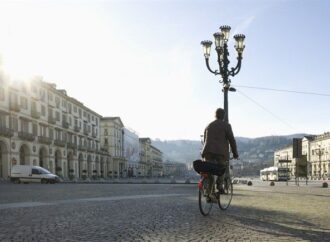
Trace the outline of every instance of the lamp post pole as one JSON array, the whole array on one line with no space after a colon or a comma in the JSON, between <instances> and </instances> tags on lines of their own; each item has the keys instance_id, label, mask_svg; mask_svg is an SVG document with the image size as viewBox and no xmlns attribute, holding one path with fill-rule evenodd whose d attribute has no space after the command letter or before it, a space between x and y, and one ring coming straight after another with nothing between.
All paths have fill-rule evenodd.
<instances>
[{"instance_id":1,"label":"lamp post pole","mask_svg":"<svg viewBox=\"0 0 330 242\"><path fill-rule=\"evenodd\" d=\"M209 71L215 75L220 75L221 77L220 83L224 84L223 85L224 101L224 108L225 114L224 121L227 122L229 121L228 96L228 91L236 91L235 88L230 87L231 81L229 77L231 76L233 77L239 73L241 67L242 59L242 54L245 46L244 43L245 36L241 34L234 35L236 42L235 48L237 52L237 64L235 67L229 68L230 63L229 58L228 44L227 43L229 39L229 35L231 27L225 25L220 27L220 32L216 32L214 35L215 47L217 54L217 58L219 69L214 71L210 68L209 61L211 46L213 41L207 40L201 42L203 47L206 65Z\"/></svg>"}]
</instances>

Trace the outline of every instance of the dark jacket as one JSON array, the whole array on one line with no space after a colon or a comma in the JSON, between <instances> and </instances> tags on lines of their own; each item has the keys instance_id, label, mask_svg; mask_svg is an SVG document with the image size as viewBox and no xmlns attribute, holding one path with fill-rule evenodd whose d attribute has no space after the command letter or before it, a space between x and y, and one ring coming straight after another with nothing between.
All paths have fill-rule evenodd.
<instances>
[{"instance_id":1,"label":"dark jacket","mask_svg":"<svg viewBox=\"0 0 330 242\"><path fill-rule=\"evenodd\" d=\"M234 157L238 157L238 155L236 143L232 130L231 125L221 120L216 120L212 122L206 127L206 128L204 132L204 146L202 152L202 156L203 158L206 153L210 153L218 155L222 155L227 159L225 160L229 160L229 145L230 143L231 150L234 156Z\"/></svg>"}]
</instances>

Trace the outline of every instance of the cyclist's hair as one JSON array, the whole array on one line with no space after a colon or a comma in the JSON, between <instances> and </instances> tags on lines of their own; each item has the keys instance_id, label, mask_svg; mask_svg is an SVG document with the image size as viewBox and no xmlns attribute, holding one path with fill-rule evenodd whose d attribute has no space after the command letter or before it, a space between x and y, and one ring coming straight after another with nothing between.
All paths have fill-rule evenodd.
<instances>
[{"instance_id":1,"label":"cyclist's hair","mask_svg":"<svg viewBox=\"0 0 330 242\"><path fill-rule=\"evenodd\" d=\"M218 108L215 113L216 118L222 120L224 119L225 113L224 109L220 108Z\"/></svg>"}]
</instances>

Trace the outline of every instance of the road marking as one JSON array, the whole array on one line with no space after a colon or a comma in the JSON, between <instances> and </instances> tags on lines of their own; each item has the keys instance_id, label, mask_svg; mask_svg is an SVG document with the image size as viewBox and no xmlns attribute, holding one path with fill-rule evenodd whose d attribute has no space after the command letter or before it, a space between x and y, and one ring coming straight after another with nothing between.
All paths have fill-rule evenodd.
<instances>
[{"instance_id":1,"label":"road marking","mask_svg":"<svg viewBox=\"0 0 330 242\"><path fill-rule=\"evenodd\" d=\"M52 202L30 202L10 203L0 204L0 211L1 209L22 208L33 207L55 205L66 204L83 202L114 201L122 200L137 199L159 198L166 197L183 196L187 196L190 194L153 194L149 195L138 195L124 196L104 197L84 198L65 200L60 200Z\"/></svg>"}]
</instances>

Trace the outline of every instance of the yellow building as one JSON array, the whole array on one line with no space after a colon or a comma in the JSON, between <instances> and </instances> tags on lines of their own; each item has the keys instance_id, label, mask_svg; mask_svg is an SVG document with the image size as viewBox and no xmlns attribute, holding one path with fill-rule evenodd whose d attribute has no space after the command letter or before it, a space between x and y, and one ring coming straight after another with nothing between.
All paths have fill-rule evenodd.
<instances>
[{"instance_id":1,"label":"yellow building","mask_svg":"<svg viewBox=\"0 0 330 242\"><path fill-rule=\"evenodd\" d=\"M101 120L101 144L104 149L108 151L112 158L113 162L111 168L108 173L112 177L127 177L127 161L124 156L124 146L123 142L124 126L120 118L121 117L103 117Z\"/></svg>"}]
</instances>

